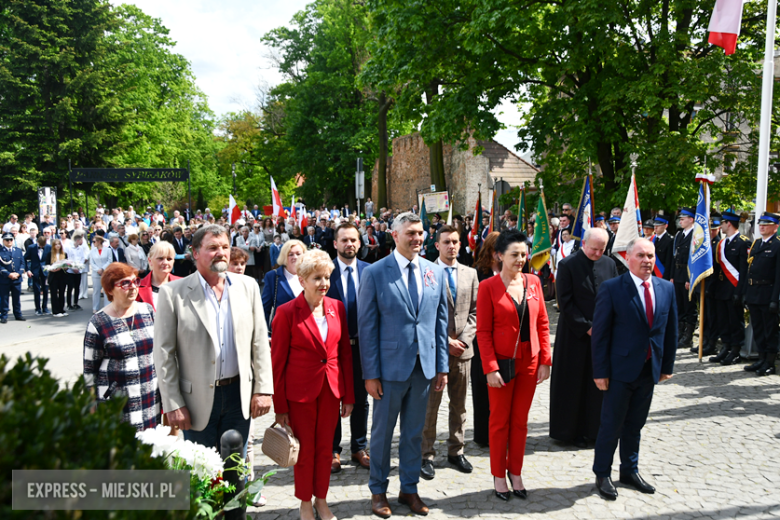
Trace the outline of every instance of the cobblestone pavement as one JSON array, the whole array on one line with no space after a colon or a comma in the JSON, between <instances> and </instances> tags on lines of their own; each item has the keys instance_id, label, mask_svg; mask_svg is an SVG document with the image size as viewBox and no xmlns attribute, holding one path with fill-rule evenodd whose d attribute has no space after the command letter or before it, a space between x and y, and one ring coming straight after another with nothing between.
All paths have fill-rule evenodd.
<instances>
[{"instance_id":1,"label":"cobblestone pavement","mask_svg":"<svg viewBox=\"0 0 780 520\"><path fill-rule=\"evenodd\" d=\"M529 432L523 476L530 497L525 501L513 497L507 504L493 497L488 450L470 442L472 431L470 397L465 454L475 469L469 476L458 472L446 462L447 392L439 412L435 480L420 482L419 493L431 509L428 518L538 518L589 519L612 518L635 519L741 518L748 519L780 518L780 376L758 378L743 371L741 365L725 367L708 363L700 364L688 351L678 354L673 379L657 386L648 422L643 431L639 466L641 474L658 489L654 495L644 495L615 482L620 496L615 503L599 498L591 469L594 450L562 446L548 437L549 401L549 381L538 387L529 418ZM371 513L368 471L345 462L342 472L332 476L328 500L332 510L339 519L377 519ZM267 506L248 510L254 518L265 520L298 518L298 502L293 495L293 475L291 469L275 475L264 492L268 500ZM272 416L256 421L256 471L265 472L276 466L260 452L263 430L271 424ZM410 509L397 503L399 487L396 458L393 462L388 493L394 517L411 515ZM343 422L345 453L349 453L349 420ZM617 481L619 458L616 454L613 476ZM558 317L550 307L552 321Z\"/></svg>"}]
</instances>

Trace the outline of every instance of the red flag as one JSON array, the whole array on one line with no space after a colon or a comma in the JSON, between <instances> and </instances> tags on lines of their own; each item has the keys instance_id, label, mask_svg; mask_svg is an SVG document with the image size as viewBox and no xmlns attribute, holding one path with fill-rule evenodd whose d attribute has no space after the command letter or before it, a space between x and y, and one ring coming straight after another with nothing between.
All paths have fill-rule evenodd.
<instances>
[{"instance_id":1,"label":"red flag","mask_svg":"<svg viewBox=\"0 0 780 520\"><path fill-rule=\"evenodd\" d=\"M241 215L241 211L238 207L236 202L232 194L229 197L229 224L234 224L238 220L239 220Z\"/></svg>"},{"instance_id":2,"label":"red flag","mask_svg":"<svg viewBox=\"0 0 780 520\"><path fill-rule=\"evenodd\" d=\"M305 206L301 208L300 215L300 222L299 226L302 232L304 232L308 227L308 222L307 213L306 211Z\"/></svg>"},{"instance_id":3,"label":"red flag","mask_svg":"<svg viewBox=\"0 0 780 520\"><path fill-rule=\"evenodd\" d=\"M273 214L280 217L284 218L286 217L282 203L281 198L274 181L272 177L270 177L271 186L272 194Z\"/></svg>"},{"instance_id":4,"label":"red flag","mask_svg":"<svg viewBox=\"0 0 780 520\"><path fill-rule=\"evenodd\" d=\"M716 0L714 9L708 29L709 33L708 43L724 48L726 55L734 54L740 30L743 7L743 0Z\"/></svg>"},{"instance_id":5,"label":"red flag","mask_svg":"<svg viewBox=\"0 0 780 520\"><path fill-rule=\"evenodd\" d=\"M476 249L479 238L479 230L481 222L481 193L480 193L477 200L474 218L472 225L471 231L468 238L470 247L473 253Z\"/></svg>"},{"instance_id":6,"label":"red flag","mask_svg":"<svg viewBox=\"0 0 780 520\"><path fill-rule=\"evenodd\" d=\"M297 217L295 204L294 195L292 198L290 215L293 219L293 221L297 223Z\"/></svg>"}]
</instances>

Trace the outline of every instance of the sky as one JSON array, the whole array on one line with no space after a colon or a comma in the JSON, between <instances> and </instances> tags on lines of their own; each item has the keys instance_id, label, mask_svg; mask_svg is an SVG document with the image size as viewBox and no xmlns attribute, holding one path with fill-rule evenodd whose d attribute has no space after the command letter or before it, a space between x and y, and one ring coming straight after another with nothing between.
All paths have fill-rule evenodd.
<instances>
[{"instance_id":1,"label":"sky","mask_svg":"<svg viewBox=\"0 0 780 520\"><path fill-rule=\"evenodd\" d=\"M112 4L132 3L152 17L161 19L163 25L169 29L171 39L177 43L173 50L191 62L198 87L207 95L210 108L218 115L257 107L258 86L269 87L280 83L283 79L268 58L270 50L259 41L265 33L277 27L288 25L296 12L303 10L311 0L229 0L221 2L210 0L138 0L126 1L112 0ZM498 117L508 128L499 132L494 139L514 152L517 131L510 125L519 125L520 115L513 105L506 103L495 110L504 114Z\"/></svg>"}]
</instances>

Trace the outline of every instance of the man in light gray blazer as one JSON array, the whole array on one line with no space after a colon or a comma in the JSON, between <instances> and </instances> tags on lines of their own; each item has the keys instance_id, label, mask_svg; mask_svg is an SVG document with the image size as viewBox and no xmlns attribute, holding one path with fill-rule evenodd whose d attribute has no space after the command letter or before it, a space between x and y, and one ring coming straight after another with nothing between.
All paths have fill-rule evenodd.
<instances>
[{"instance_id":1,"label":"man in light gray blazer","mask_svg":"<svg viewBox=\"0 0 780 520\"><path fill-rule=\"evenodd\" d=\"M479 283L476 270L456 262L460 247L459 231L451 226L443 226L437 233L435 246L440 253L436 263L444 269L444 281L447 286L448 312L449 373L447 387L449 398L449 417L448 462L463 473L471 473L473 468L464 455L464 436L466 417L466 403L473 352L472 345L476 331L476 303ZM430 392L428 400L425 427L423 432L421 477L427 480L433 479L435 475L433 460L435 456L434 444L436 437L437 416L442 397L442 392Z\"/></svg>"},{"instance_id":2,"label":"man in light gray blazer","mask_svg":"<svg viewBox=\"0 0 780 520\"><path fill-rule=\"evenodd\" d=\"M270 412L273 389L270 349L261 298L256 282L249 277L227 272L230 254L229 238L224 226L210 225L199 229L193 237L192 248L197 271L185 278L165 284L160 288L156 312L154 347L154 359L164 410L169 423L183 430L185 439L214 448L225 431L235 428L242 435L246 446L251 417L255 418Z\"/></svg>"}]
</instances>

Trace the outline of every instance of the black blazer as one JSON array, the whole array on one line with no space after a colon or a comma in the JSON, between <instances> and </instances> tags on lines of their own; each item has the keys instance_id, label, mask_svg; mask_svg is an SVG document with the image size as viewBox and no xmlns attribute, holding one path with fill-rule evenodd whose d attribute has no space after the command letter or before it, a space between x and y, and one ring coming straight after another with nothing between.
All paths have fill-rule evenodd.
<instances>
[{"instance_id":1,"label":"black blazer","mask_svg":"<svg viewBox=\"0 0 780 520\"><path fill-rule=\"evenodd\" d=\"M666 280L670 280L672 276L674 257L673 246L674 240L667 231L660 239L654 239L653 242L655 246L656 257L663 267L663 272L662 277Z\"/></svg>"},{"instance_id":2,"label":"black blazer","mask_svg":"<svg viewBox=\"0 0 780 520\"><path fill-rule=\"evenodd\" d=\"M33 275L38 277L44 274L43 268L46 263L46 258L51 256L51 246L49 245L44 246L42 259L38 255L39 248L37 244L34 244L28 247L24 255L25 262L27 263L27 270L33 273Z\"/></svg>"}]
</instances>

